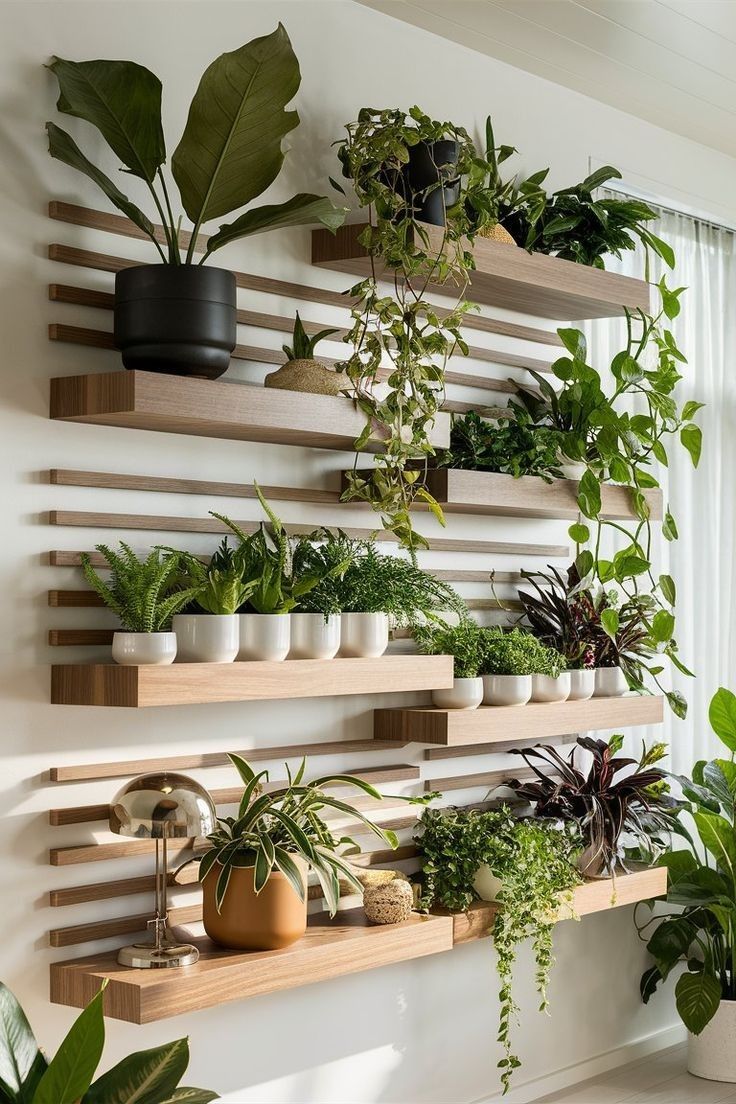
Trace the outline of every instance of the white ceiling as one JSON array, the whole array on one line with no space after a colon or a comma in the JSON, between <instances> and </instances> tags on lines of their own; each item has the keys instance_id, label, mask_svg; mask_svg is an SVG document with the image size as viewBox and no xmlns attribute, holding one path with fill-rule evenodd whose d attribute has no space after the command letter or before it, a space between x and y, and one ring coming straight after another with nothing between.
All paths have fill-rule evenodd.
<instances>
[{"instance_id":1,"label":"white ceiling","mask_svg":"<svg viewBox=\"0 0 736 1104\"><path fill-rule=\"evenodd\" d=\"M736 157L736 0L358 0L368 6L573 89Z\"/></svg>"}]
</instances>

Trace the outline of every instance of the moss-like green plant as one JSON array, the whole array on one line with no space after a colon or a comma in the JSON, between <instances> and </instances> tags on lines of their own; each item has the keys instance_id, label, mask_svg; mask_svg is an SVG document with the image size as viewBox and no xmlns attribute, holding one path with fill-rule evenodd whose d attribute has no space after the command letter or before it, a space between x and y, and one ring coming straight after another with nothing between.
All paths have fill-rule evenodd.
<instances>
[{"instance_id":1,"label":"moss-like green plant","mask_svg":"<svg viewBox=\"0 0 736 1104\"><path fill-rule=\"evenodd\" d=\"M533 635L520 629L505 630L497 627L482 629L480 673L491 675L526 675L537 674L557 678L567 665L564 656L555 649L544 645Z\"/></svg>"},{"instance_id":2,"label":"moss-like green plant","mask_svg":"<svg viewBox=\"0 0 736 1104\"><path fill-rule=\"evenodd\" d=\"M507 806L497 810L425 809L415 838L424 856L423 869L424 886L422 903L427 909L437 904L455 911L466 910L477 896L473 884L478 869L486 864L503 885L499 898L502 908L496 913L491 934L498 958L498 970L501 982L498 1040L504 1049L499 1065L504 1092L508 1090L513 1071L521 1065L511 1046L511 1020L519 1013L512 991L513 969L518 945L531 936L536 965L536 985L541 998L540 1011L548 1009L546 990L552 965L552 929L561 903L571 905L573 888L581 879L571 859L578 840L573 835L538 820L517 820Z\"/></svg>"},{"instance_id":3,"label":"moss-like green plant","mask_svg":"<svg viewBox=\"0 0 736 1104\"><path fill-rule=\"evenodd\" d=\"M436 622L442 620L441 614L452 612L461 616L467 612L466 605L453 588L408 560L394 555L381 555L373 541L347 541L353 552L352 560L341 579L336 581L341 609L345 612L368 613L383 612L388 614L396 626L404 627L417 622L420 618Z\"/></svg>"},{"instance_id":4,"label":"moss-like green plant","mask_svg":"<svg viewBox=\"0 0 736 1104\"><path fill-rule=\"evenodd\" d=\"M454 655L454 678L473 678L478 677L483 655L482 646L483 630L470 618L465 616L455 625L439 625L427 624L415 626L411 631L421 653L428 655Z\"/></svg>"},{"instance_id":5,"label":"moss-like green plant","mask_svg":"<svg viewBox=\"0 0 736 1104\"><path fill-rule=\"evenodd\" d=\"M88 583L118 617L124 630L137 633L149 633L166 631L170 628L172 617L198 597L200 586L176 589L177 574L180 570L181 554L154 548L145 559L140 559L126 542L120 542L120 549L118 553L102 543L96 546L113 571L109 583L105 583L94 569L88 555L82 554L82 568Z\"/></svg>"}]
</instances>

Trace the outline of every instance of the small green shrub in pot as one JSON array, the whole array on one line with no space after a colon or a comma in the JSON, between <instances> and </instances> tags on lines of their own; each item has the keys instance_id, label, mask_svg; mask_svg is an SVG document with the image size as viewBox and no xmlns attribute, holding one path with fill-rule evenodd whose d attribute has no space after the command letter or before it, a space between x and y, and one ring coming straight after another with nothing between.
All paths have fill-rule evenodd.
<instances>
[{"instance_id":1,"label":"small green shrub in pot","mask_svg":"<svg viewBox=\"0 0 736 1104\"><path fill-rule=\"evenodd\" d=\"M484 686L484 704L497 706L524 705L532 698L536 679L546 679L553 683L560 679L565 669L565 658L554 649L548 647L530 633L518 628L508 629L494 627L483 630L481 641L482 656L480 669Z\"/></svg>"},{"instance_id":2,"label":"small green shrub in pot","mask_svg":"<svg viewBox=\"0 0 736 1104\"><path fill-rule=\"evenodd\" d=\"M470 709L479 707L483 698L483 682L479 675L482 658L481 636L483 632L474 621L466 615L455 625L439 625L430 623L413 627L412 632L420 653L430 655L452 655L454 659L454 683L452 688L432 691L432 700L439 709Z\"/></svg>"},{"instance_id":3,"label":"small green shrub in pot","mask_svg":"<svg viewBox=\"0 0 736 1104\"><path fill-rule=\"evenodd\" d=\"M457 912L467 910L489 883L502 907L495 914L491 931L501 984L498 1040L504 1051L498 1065L504 1090L508 1089L514 1071L520 1064L511 1044L511 1026L519 1011L513 996L513 969L518 946L531 937L537 969L536 978L542 1011L547 1009L546 989L552 964L552 929L561 907L571 910L573 889L581 880L572 860L578 842L572 834L543 821L516 819L507 806L497 810L425 809L415 838L422 854L423 906L442 906Z\"/></svg>"},{"instance_id":4,"label":"small green shrub in pot","mask_svg":"<svg viewBox=\"0 0 736 1104\"><path fill-rule=\"evenodd\" d=\"M172 663L176 655L176 636L170 630L173 616L195 599L199 590L198 585L182 589L177 586L177 575L180 569L181 555L174 551L152 550L141 560L127 543L121 541L117 552L102 543L96 546L111 570L110 580L106 583L93 567L89 555L82 554L82 567L86 580L103 601L119 618L121 629L113 634L112 658L122 665L163 665Z\"/></svg>"},{"instance_id":5,"label":"small green shrub in pot","mask_svg":"<svg viewBox=\"0 0 736 1104\"><path fill-rule=\"evenodd\" d=\"M333 533L330 529L322 528L294 541L292 549L292 573L295 579L317 579L316 584L300 597L291 617L291 658L304 659L332 659L339 651L341 636L341 621L340 580L352 561L353 555L351 544L341 532Z\"/></svg>"},{"instance_id":6,"label":"small green shrub in pot","mask_svg":"<svg viewBox=\"0 0 736 1104\"><path fill-rule=\"evenodd\" d=\"M235 278L231 272L194 263L195 250L202 226L250 204L274 182L283 165L282 139L300 123L297 112L284 110L300 86L299 65L285 29L280 23L275 31L220 56L205 70L192 101L184 131L171 160L171 171L193 229L185 255L180 240L180 219L174 215L164 168L167 156L161 117L162 83L151 71L133 62L104 60L75 62L55 57L49 66L59 83L58 111L85 121L97 129L127 173L144 182L163 227L164 243L160 245L153 222L111 179L87 158L70 134L51 122L47 123L50 155L88 176L120 212L155 245L162 264L129 267L116 275L115 339L126 367L214 378L226 370L236 341ZM252 207L207 237L202 261L229 242L269 230L318 222L334 232L346 214L325 197L301 193L282 203Z\"/></svg>"},{"instance_id":7,"label":"small green shrub in pot","mask_svg":"<svg viewBox=\"0 0 736 1104\"><path fill-rule=\"evenodd\" d=\"M275 371L266 375L264 382L265 387L317 394L338 395L345 385L344 377L315 359L315 348L319 342L339 332L337 329L324 329L308 336L297 310L291 345L282 346L287 362Z\"/></svg>"},{"instance_id":8,"label":"small green shrub in pot","mask_svg":"<svg viewBox=\"0 0 736 1104\"><path fill-rule=\"evenodd\" d=\"M189 552L179 553L181 562L179 583L183 588L196 590L196 597L185 610L173 617L173 628L177 638L177 653L179 660L194 662L231 662L236 658L239 648L239 626L237 612L247 599L255 583L244 578L242 558L229 544L226 536L207 564Z\"/></svg>"}]
</instances>

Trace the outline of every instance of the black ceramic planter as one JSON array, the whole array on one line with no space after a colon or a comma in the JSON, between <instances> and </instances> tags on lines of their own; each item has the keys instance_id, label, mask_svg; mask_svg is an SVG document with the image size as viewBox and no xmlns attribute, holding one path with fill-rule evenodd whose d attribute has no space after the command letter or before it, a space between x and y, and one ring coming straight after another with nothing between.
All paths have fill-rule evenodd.
<instances>
[{"instance_id":1,"label":"black ceramic planter","mask_svg":"<svg viewBox=\"0 0 736 1104\"><path fill-rule=\"evenodd\" d=\"M130 267L117 273L115 286L114 338L126 368L211 379L219 377L227 370L236 340L236 282L231 271L200 265L169 265L159 264Z\"/></svg>"},{"instance_id":2,"label":"black ceramic planter","mask_svg":"<svg viewBox=\"0 0 736 1104\"><path fill-rule=\"evenodd\" d=\"M453 140L441 140L433 143L421 142L409 149L409 162L406 174L409 186L415 197L414 204L415 217L421 221L440 226L445 225L445 211L459 200L460 180L453 175L459 153L458 143ZM427 195L421 194L431 187Z\"/></svg>"}]
</instances>

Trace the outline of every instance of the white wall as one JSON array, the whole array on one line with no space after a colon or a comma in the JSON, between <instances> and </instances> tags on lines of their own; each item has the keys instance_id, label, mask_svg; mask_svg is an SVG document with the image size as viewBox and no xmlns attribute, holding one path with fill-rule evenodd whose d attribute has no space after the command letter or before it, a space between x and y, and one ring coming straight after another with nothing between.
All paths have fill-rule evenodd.
<instances>
[{"instance_id":1,"label":"white wall","mask_svg":"<svg viewBox=\"0 0 736 1104\"><path fill-rule=\"evenodd\" d=\"M325 480L342 466L336 454L48 422L48 377L110 366L114 355L47 343L47 321L104 322L46 302L49 280L109 287L104 277L54 266L44 255L49 240L147 258L145 247L48 222L44 207L51 197L101 204L86 182L46 156L42 123L53 115L54 83L40 64L54 53L73 58L128 57L149 65L163 78L169 151L175 146L197 78L211 58L284 21L302 64L301 125L280 191L317 189L335 165L329 145L360 106L419 103L430 112L477 128L490 109L498 137L525 150L525 168L554 163L554 184L581 178L592 159L611 162L736 219L736 165L728 158L577 95L348 2L195 3L69 2L1 4L0 67L0 305L3 341L0 452L4 477L0 562L5 614L1 636L4 768L2 772L0 975L22 998L43 1041L52 1048L74 1015L47 1002L48 962L64 954L47 950L45 932L53 925L91 919L88 909L49 910L46 891L108 874L96 867L54 870L47 865L47 848L85 838L78 830L50 829L45 822L49 806L109 800L112 785L49 787L41 778L50 765L75 762L370 735L372 700L347 698L301 703L262 703L135 713L50 707L47 664L60 658L44 645L47 626L75 623L70 610L51 617L44 597L49 586L74 585L73 573L43 567L42 555L52 547L88 547L108 533L48 528L43 512L55 507L202 514L211 502L48 487L43 470L59 467L307 485ZM491 948L486 942L444 955L138 1028L110 1021L107 1058L187 1033L192 1045L191 1083L214 1087L239 1102L470 1102L494 1092L496 986ZM644 960L628 909L559 927L552 1020L537 1018L526 955L519 976L525 1017L517 1038L524 1062L523 1077L537 1078L644 1037L672 1025L675 1013L665 997L645 1010L638 1001L638 976ZM233 266L343 290L350 278L309 268L307 235L298 233L232 249ZM551 522L455 519L450 533L525 540L559 540L565 528ZM285 519L337 522L339 513L284 507ZM144 901L129 899L100 906L94 918L146 908ZM422 761L421 748L380 755L380 762ZM219 505L241 516L256 516L251 505L226 501ZM253 296L253 309L284 310L284 303ZM318 320L340 320L340 311L311 308ZM348 509L340 522L365 525L365 515ZM424 767L425 775L452 773L441 761ZM458 766L458 772L493 765L478 758ZM368 758L354 756L339 765L364 766ZM84 148L99 151L99 144L85 132ZM500 569L521 566L498 558ZM461 566L482 566L470 555ZM274 333L257 339L281 344Z\"/></svg>"}]
</instances>

